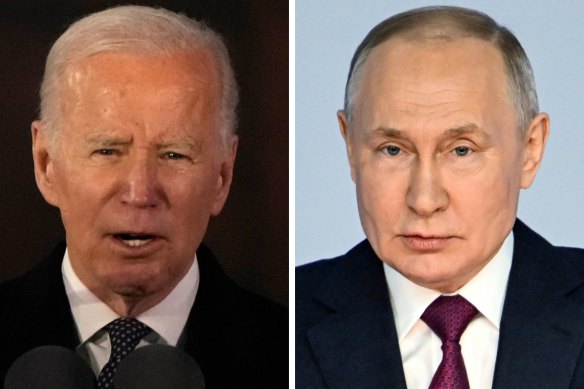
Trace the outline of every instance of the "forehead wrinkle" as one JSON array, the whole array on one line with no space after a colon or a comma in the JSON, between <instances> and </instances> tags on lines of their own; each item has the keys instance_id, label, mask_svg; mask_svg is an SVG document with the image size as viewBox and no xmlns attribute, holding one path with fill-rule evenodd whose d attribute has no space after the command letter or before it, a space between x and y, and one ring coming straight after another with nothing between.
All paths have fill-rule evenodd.
<instances>
[{"instance_id":1,"label":"forehead wrinkle","mask_svg":"<svg viewBox=\"0 0 584 389\"><path fill-rule=\"evenodd\" d=\"M432 77L428 80L420 79L406 81L401 79L397 79L394 77L390 83L390 85L395 83L394 89L398 91L403 88L403 95L398 97L394 94L386 96L390 101L394 100L396 104L410 105L416 105L422 107L433 107L442 106L450 104L460 104L460 95L476 95L480 97L483 92L476 83L466 84L454 77L447 79L438 80ZM505 91L502 92L495 88L495 93L505 96ZM453 82L460 85L452 87ZM419 90L421 88L426 90Z\"/></svg>"}]
</instances>

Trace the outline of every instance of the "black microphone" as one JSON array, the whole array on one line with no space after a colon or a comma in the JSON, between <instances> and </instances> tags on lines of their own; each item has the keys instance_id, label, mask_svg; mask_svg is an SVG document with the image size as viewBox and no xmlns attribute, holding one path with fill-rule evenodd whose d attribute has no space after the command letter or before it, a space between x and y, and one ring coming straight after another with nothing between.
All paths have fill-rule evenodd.
<instances>
[{"instance_id":1,"label":"black microphone","mask_svg":"<svg viewBox=\"0 0 584 389\"><path fill-rule=\"evenodd\" d=\"M52 389L56 388L65 389L94 389L96 385L94 374L90 368L81 357L71 350L60 346L42 346L31 350L19 357L13 364L7 372L4 383L4 389L27 389L31 388L42 389Z\"/></svg>"},{"instance_id":2,"label":"black microphone","mask_svg":"<svg viewBox=\"0 0 584 389\"><path fill-rule=\"evenodd\" d=\"M122 360L116 370L114 378L114 385L115 389L198 389L205 389L205 384L203 374L196 361L182 350L171 346L163 345L149 345L135 350Z\"/></svg>"}]
</instances>

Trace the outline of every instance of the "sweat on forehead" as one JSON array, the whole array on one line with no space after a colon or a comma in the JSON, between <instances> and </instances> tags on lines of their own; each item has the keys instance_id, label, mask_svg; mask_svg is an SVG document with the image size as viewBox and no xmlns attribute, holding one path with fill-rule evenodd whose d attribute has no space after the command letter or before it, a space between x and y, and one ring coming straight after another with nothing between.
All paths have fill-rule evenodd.
<instances>
[{"instance_id":1,"label":"sweat on forehead","mask_svg":"<svg viewBox=\"0 0 584 389\"><path fill-rule=\"evenodd\" d=\"M220 78L217 64L217 60L211 51L202 48L195 51L187 52L177 52L173 56L159 55L138 55L122 52L104 52L71 63L64 69L59 86L67 86L71 87L84 83L98 75L107 83L104 87L105 89L110 83L123 88L132 81L141 81L145 67L155 73L160 83L151 87L163 90L167 87L180 87L186 90L193 90L208 85L220 90ZM142 68L142 72L122 72L121 67L126 65L131 67Z\"/></svg>"},{"instance_id":2,"label":"sweat on forehead","mask_svg":"<svg viewBox=\"0 0 584 389\"><path fill-rule=\"evenodd\" d=\"M51 49L47 58L44 77L41 87L41 118L50 129L58 130L60 118L57 111L60 87L66 69L70 64L97 54L108 52L126 53L145 56L156 55L174 56L177 52L192 53L204 47L214 54L221 87L221 131L226 140L228 134L234 133L237 124L236 111L238 100L238 89L226 46L221 36L201 22L167 10L140 6L122 6L108 9L87 16L74 23L60 36Z\"/></svg>"},{"instance_id":3,"label":"sweat on forehead","mask_svg":"<svg viewBox=\"0 0 584 389\"><path fill-rule=\"evenodd\" d=\"M191 127L195 128L202 125L218 134L221 90L213 56L201 54L199 62L195 63L187 58L141 57L120 53L101 53L69 66L67 80L61 85L59 114L62 128L80 132L82 126L102 130L110 128L122 129L141 128L150 132L157 128L167 131L186 131Z\"/></svg>"}]
</instances>

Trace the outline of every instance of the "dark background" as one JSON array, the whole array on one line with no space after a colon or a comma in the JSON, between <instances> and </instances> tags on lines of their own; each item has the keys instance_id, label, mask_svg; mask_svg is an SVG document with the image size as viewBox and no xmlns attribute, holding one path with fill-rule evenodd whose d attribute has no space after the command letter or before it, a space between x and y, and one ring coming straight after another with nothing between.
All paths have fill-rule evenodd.
<instances>
[{"instance_id":1,"label":"dark background","mask_svg":"<svg viewBox=\"0 0 584 389\"><path fill-rule=\"evenodd\" d=\"M52 44L68 25L82 16L114 5L138 4L164 7L205 21L226 38L240 87L239 125L238 134L240 138L233 185L222 215L212 220L205 240L231 277L244 287L284 304L288 302L288 2L280 0L209 0L155 1L55 0L0 0L0 133L2 141L0 159L0 281L22 274L43 258L64 235L58 210L46 204L35 184L31 151L30 124L38 115L38 93L46 56Z\"/></svg>"}]
</instances>

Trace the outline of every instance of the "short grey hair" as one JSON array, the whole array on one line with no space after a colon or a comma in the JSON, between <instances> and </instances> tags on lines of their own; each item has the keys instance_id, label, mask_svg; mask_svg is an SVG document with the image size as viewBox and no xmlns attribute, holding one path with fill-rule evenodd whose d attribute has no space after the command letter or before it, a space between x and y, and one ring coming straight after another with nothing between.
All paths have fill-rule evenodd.
<instances>
[{"instance_id":1,"label":"short grey hair","mask_svg":"<svg viewBox=\"0 0 584 389\"><path fill-rule=\"evenodd\" d=\"M107 9L87 16L72 24L55 42L48 55L40 92L40 111L41 119L49 129L53 140L59 131L60 119L58 110L59 102L60 86L69 65L101 52L122 52L147 57L155 55L173 56L178 51L188 52L203 48L211 50L218 62L221 86L221 107L219 122L222 140L226 143L229 134L235 133L237 121L238 88L226 45L220 35L201 22L161 8L157 9L144 6L121 6Z\"/></svg>"},{"instance_id":2,"label":"short grey hair","mask_svg":"<svg viewBox=\"0 0 584 389\"><path fill-rule=\"evenodd\" d=\"M451 40L467 37L477 38L491 43L501 52L506 68L508 95L517 114L519 129L525 130L531 121L539 111L538 101L532 67L526 54L519 41L511 31L500 25L487 15L481 12L465 8L446 6L434 6L413 9L393 16L381 22L370 31L358 47L352 59L345 90L344 111L350 124L353 104L359 77L360 70L374 48L393 37L401 37L414 40L425 39Z\"/></svg>"}]
</instances>

